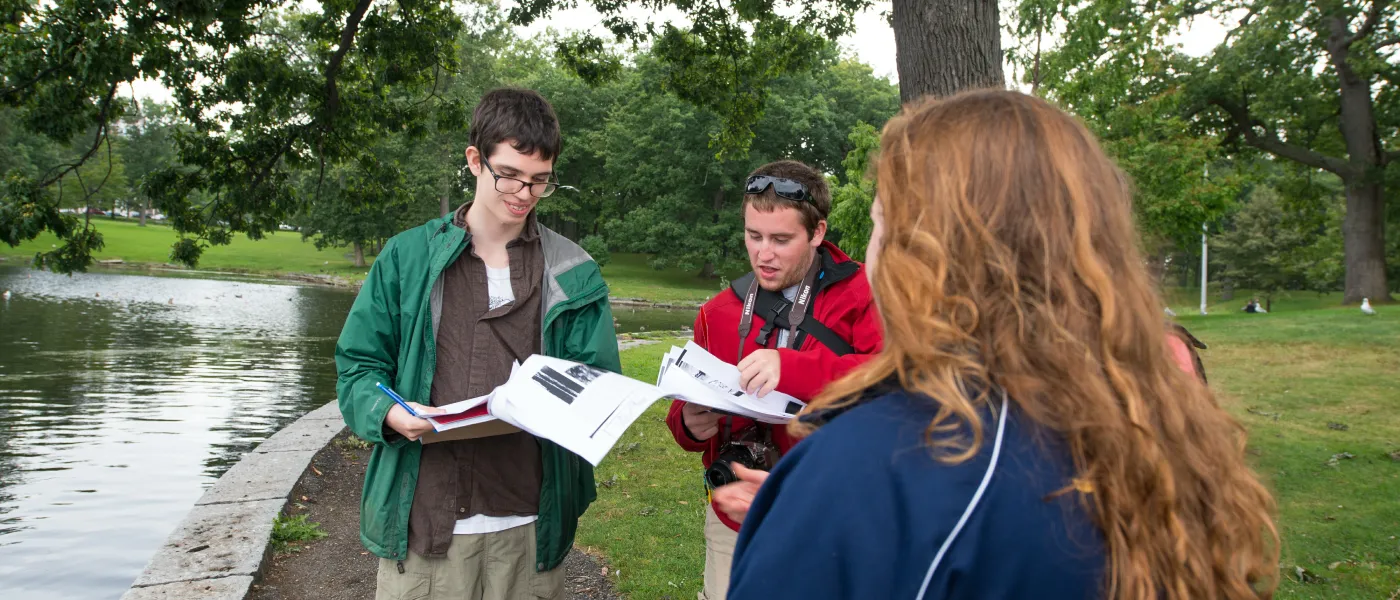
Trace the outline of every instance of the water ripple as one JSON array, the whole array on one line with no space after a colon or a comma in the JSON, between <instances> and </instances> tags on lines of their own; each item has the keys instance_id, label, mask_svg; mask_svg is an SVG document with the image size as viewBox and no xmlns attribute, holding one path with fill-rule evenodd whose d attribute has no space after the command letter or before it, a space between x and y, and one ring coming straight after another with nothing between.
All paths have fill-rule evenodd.
<instances>
[{"instance_id":1,"label":"water ripple","mask_svg":"<svg viewBox=\"0 0 1400 600\"><path fill-rule=\"evenodd\" d=\"M353 296L342 291L262 283L83 273L72 278L0 266L0 289L12 290L12 299L0 305L0 528L0 587L8 598L118 597L203 490L245 452L283 425L334 397L333 347ZM53 556L85 566L74 576L52 577Z\"/></svg>"}]
</instances>

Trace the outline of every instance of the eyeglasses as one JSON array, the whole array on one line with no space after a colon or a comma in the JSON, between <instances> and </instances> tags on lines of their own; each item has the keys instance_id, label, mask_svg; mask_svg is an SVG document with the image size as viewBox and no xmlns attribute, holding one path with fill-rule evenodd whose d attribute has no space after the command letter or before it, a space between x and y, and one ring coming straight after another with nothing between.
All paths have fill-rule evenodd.
<instances>
[{"instance_id":1,"label":"eyeglasses","mask_svg":"<svg viewBox=\"0 0 1400 600\"><path fill-rule=\"evenodd\" d=\"M557 181L535 182L527 182L516 178L499 176L483 156L482 163L494 179L494 187L496 191L506 194L516 194L527 185L530 189L530 194L537 198L544 198L553 194L556 189L560 187Z\"/></svg>"},{"instance_id":2,"label":"eyeglasses","mask_svg":"<svg viewBox=\"0 0 1400 600\"><path fill-rule=\"evenodd\" d=\"M789 179L764 175L758 175L747 178L745 190L745 194L762 194L770 185L776 195L783 198L799 202L813 202L811 194L807 187L802 183Z\"/></svg>"}]
</instances>

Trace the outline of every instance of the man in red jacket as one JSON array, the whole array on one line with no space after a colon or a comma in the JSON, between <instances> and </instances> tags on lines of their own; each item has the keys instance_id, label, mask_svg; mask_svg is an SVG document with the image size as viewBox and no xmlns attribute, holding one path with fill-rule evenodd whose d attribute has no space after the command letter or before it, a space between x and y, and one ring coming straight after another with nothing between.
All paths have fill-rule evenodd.
<instances>
[{"instance_id":1,"label":"man in red jacket","mask_svg":"<svg viewBox=\"0 0 1400 600\"><path fill-rule=\"evenodd\" d=\"M824 238L832 199L826 181L817 170L795 161L780 161L759 167L747 180L743 205L746 247L753 271L701 307L694 326L694 341L720 359L738 366L744 390L761 395L776 390L809 402L827 385L878 353L882 342L879 319L863 267ZM675 401L666 421L680 447L703 454L707 488L719 496L753 482L728 483L731 471L713 463L718 455L731 455L736 448L750 448L765 458L765 470L796 443L783 426L773 426L711 412L706 407ZM699 600L724 600L739 522L713 504L707 509L705 585ZM748 473L736 465L731 472L743 475Z\"/></svg>"}]
</instances>

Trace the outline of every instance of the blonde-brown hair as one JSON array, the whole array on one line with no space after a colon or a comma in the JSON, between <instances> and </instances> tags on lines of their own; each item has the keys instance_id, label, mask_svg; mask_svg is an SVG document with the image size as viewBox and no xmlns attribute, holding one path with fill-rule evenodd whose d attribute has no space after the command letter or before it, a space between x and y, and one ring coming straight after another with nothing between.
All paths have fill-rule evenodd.
<instances>
[{"instance_id":1,"label":"blonde-brown hair","mask_svg":"<svg viewBox=\"0 0 1400 600\"><path fill-rule=\"evenodd\" d=\"M1210 390L1176 366L1167 353L1162 304L1140 256L1127 181L1081 123L1041 99L1010 91L984 90L911 105L884 127L876 179L885 228L872 283L885 334L883 353L830 387L807 410L850 404L869 388L888 382L935 399L940 407L929 428L929 440L940 460L953 464L974 456L983 442L981 410L995 389L1003 389L1022 415L1066 440L1079 477L1058 493L1077 493L1095 519L1108 552L1104 586L1105 597L1143 599L1268 598L1277 584L1278 536L1273 521L1274 501L1244 460L1245 431L1215 403ZM977 433L970 441L953 435L961 422Z\"/></svg>"}]
</instances>

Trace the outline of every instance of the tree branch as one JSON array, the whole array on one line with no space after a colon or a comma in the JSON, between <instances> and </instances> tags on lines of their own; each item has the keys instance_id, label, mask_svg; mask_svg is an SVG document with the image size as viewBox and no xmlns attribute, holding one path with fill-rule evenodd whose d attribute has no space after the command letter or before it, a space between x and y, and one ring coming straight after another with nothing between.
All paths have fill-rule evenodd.
<instances>
[{"instance_id":1,"label":"tree branch","mask_svg":"<svg viewBox=\"0 0 1400 600\"><path fill-rule=\"evenodd\" d=\"M357 0L356 5L347 18L346 25L342 30L339 44L335 52L331 57L325 70L327 100L324 126L328 126L339 108L339 98L336 79L341 68L345 57L351 48L360 23L373 0Z\"/></svg>"},{"instance_id":2,"label":"tree branch","mask_svg":"<svg viewBox=\"0 0 1400 600\"><path fill-rule=\"evenodd\" d=\"M0 90L0 99L6 98L34 85L56 70L61 66L62 62L57 62L44 70L26 82L6 89Z\"/></svg>"},{"instance_id":3,"label":"tree branch","mask_svg":"<svg viewBox=\"0 0 1400 600\"><path fill-rule=\"evenodd\" d=\"M289 133L285 142L278 150L268 161L254 178L251 189L255 190L261 186L278 162L291 148L294 143L305 131L305 130L310 125L293 130Z\"/></svg>"},{"instance_id":4,"label":"tree branch","mask_svg":"<svg viewBox=\"0 0 1400 600\"><path fill-rule=\"evenodd\" d=\"M1369 35L1373 32L1379 21L1382 12L1390 2L1390 0L1373 0L1371 7L1367 12L1365 20L1355 33L1345 39L1344 47L1348 47L1353 43Z\"/></svg>"},{"instance_id":5,"label":"tree branch","mask_svg":"<svg viewBox=\"0 0 1400 600\"><path fill-rule=\"evenodd\" d=\"M80 167L98 150L107 134L107 123L109 112L113 99L118 88L119 82L112 82L107 94L102 100L97 118L98 129L91 147L75 162L57 166L50 169L50 173L57 169L62 169L57 173L46 177L40 182L39 187L47 187Z\"/></svg>"},{"instance_id":6,"label":"tree branch","mask_svg":"<svg viewBox=\"0 0 1400 600\"><path fill-rule=\"evenodd\" d=\"M1210 103L1218 107L1228 115L1233 123L1232 133L1242 137L1248 145L1270 153L1308 166L1325 170L1346 178L1351 173L1347 161L1320 153L1299 145L1289 143L1279 138L1275 132L1250 114L1248 108L1240 104L1220 98L1211 98Z\"/></svg>"},{"instance_id":7,"label":"tree branch","mask_svg":"<svg viewBox=\"0 0 1400 600\"><path fill-rule=\"evenodd\" d=\"M111 153L111 147L110 136L103 135L106 142L108 164L106 172L100 182L95 186L89 190L83 180L81 170L75 171L80 187L84 193L84 197L82 203L85 209L90 206L89 201L105 186L111 175L113 168ZM115 210L115 202L112 210Z\"/></svg>"},{"instance_id":8,"label":"tree branch","mask_svg":"<svg viewBox=\"0 0 1400 600\"><path fill-rule=\"evenodd\" d=\"M1389 36L1389 37L1378 39L1373 45L1375 49L1379 50L1379 49L1397 44L1400 44L1400 36Z\"/></svg>"},{"instance_id":9,"label":"tree branch","mask_svg":"<svg viewBox=\"0 0 1400 600\"><path fill-rule=\"evenodd\" d=\"M1239 20L1236 27L1227 32L1225 39L1227 42L1237 33L1243 30L1250 25L1254 17L1256 17L1259 9L1256 5L1252 5L1245 16Z\"/></svg>"}]
</instances>

